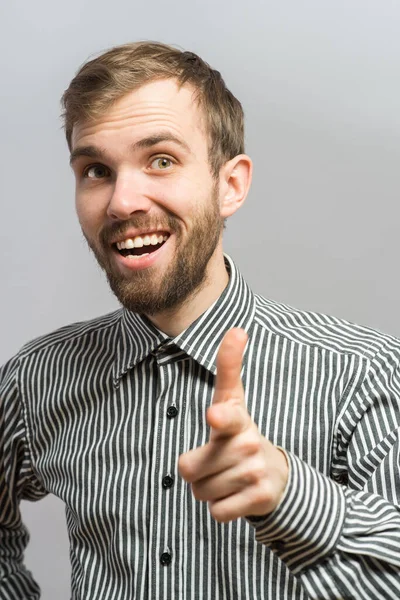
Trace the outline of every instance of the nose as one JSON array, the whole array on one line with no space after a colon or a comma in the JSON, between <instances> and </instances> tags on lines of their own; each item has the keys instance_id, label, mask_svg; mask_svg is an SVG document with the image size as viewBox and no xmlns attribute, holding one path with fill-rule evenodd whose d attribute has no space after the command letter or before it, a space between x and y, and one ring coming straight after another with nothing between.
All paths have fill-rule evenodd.
<instances>
[{"instance_id":1,"label":"nose","mask_svg":"<svg viewBox=\"0 0 400 600\"><path fill-rule=\"evenodd\" d=\"M138 212L148 213L151 207L151 199L144 193L143 184L138 177L126 176L117 177L114 187L113 192L108 205L107 214L112 220L126 220L130 218L133 213Z\"/></svg>"}]
</instances>

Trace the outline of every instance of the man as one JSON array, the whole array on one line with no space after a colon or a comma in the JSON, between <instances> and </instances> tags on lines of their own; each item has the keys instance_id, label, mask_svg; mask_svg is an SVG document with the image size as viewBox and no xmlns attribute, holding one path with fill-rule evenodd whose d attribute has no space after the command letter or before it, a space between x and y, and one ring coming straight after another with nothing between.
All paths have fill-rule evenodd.
<instances>
[{"instance_id":1,"label":"man","mask_svg":"<svg viewBox=\"0 0 400 600\"><path fill-rule=\"evenodd\" d=\"M82 231L123 307L110 315L69 326L31 342L2 368L1 381L0 599L39 598L38 587L21 562L28 535L20 520L19 500L36 500L51 492L65 502L71 548L72 598L81 600L208 599L400 598L399 432L400 414L400 341L394 338L326 316L301 312L254 295L222 247L223 224L244 202L251 182L252 162L244 153L242 109L219 75L195 55L156 43L138 43L115 48L83 66L63 96L65 127L76 184L76 205Z\"/></svg>"}]
</instances>

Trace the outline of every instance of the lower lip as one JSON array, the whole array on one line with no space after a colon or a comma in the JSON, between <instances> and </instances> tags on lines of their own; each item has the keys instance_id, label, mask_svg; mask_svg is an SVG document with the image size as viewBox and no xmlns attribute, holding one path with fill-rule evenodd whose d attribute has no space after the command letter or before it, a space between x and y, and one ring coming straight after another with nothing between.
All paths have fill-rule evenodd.
<instances>
[{"instance_id":1,"label":"lower lip","mask_svg":"<svg viewBox=\"0 0 400 600\"><path fill-rule=\"evenodd\" d=\"M131 271L136 271L143 270L150 267L154 265L155 262L160 256L163 252L165 247L168 243L170 239L170 236L166 241L160 248L155 251L143 256L139 256L135 258L131 258L121 255L116 249L117 260L120 265L127 269Z\"/></svg>"}]
</instances>

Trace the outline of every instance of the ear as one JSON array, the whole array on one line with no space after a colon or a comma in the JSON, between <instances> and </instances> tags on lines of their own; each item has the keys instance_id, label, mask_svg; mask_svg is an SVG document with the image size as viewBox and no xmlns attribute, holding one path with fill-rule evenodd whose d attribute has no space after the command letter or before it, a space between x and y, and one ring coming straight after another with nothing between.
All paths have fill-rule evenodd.
<instances>
[{"instance_id":1,"label":"ear","mask_svg":"<svg viewBox=\"0 0 400 600\"><path fill-rule=\"evenodd\" d=\"M252 174L252 161L247 155L242 154L235 157L223 165L220 172L220 211L221 217L226 218L232 215L241 207L245 200L251 184Z\"/></svg>"}]
</instances>

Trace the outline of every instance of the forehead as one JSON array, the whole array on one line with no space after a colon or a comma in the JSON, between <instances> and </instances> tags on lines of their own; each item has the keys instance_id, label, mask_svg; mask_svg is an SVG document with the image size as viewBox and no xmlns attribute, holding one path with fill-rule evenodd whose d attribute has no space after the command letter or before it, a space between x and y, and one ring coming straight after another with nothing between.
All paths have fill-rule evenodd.
<instances>
[{"instance_id":1,"label":"forehead","mask_svg":"<svg viewBox=\"0 0 400 600\"><path fill-rule=\"evenodd\" d=\"M190 146L201 144L207 145L205 131L201 109L194 100L194 89L188 85L179 87L177 81L169 79L152 82L144 85L120 98L103 114L94 120L79 122L73 128L71 141L72 149L84 142L92 141L111 142L115 140L123 141L125 133L131 142L140 137L163 131L182 138Z\"/></svg>"}]
</instances>

